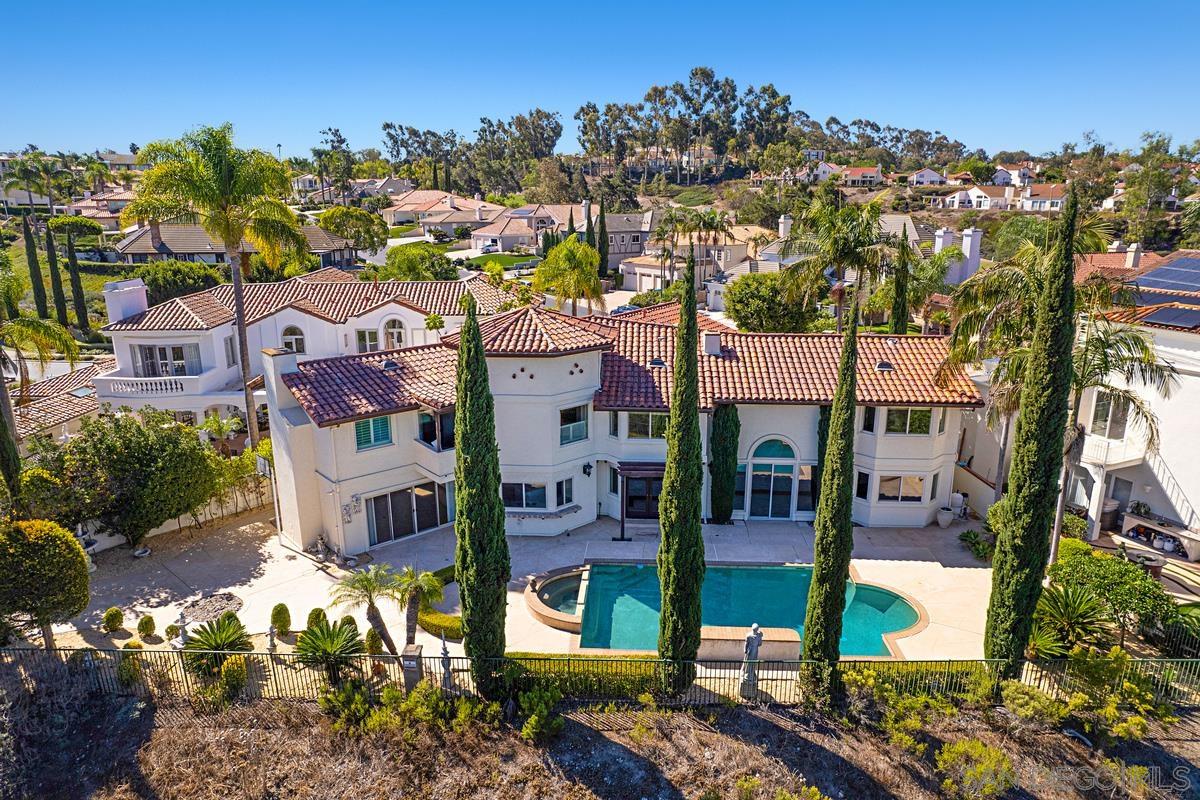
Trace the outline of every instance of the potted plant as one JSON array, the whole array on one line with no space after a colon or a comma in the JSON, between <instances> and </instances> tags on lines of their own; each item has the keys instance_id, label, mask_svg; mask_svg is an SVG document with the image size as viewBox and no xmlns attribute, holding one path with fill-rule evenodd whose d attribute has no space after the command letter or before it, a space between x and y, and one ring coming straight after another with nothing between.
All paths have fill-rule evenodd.
<instances>
[{"instance_id":1,"label":"potted plant","mask_svg":"<svg viewBox=\"0 0 1200 800\"><path fill-rule=\"evenodd\" d=\"M1138 500L1130 503L1128 509L1130 513L1136 516L1144 518L1149 518L1151 514L1150 506L1146 502Z\"/></svg>"},{"instance_id":2,"label":"potted plant","mask_svg":"<svg viewBox=\"0 0 1200 800\"><path fill-rule=\"evenodd\" d=\"M948 506L943 506L938 509L936 516L937 522L940 528L945 529L949 527L955 516L952 508Z\"/></svg>"}]
</instances>

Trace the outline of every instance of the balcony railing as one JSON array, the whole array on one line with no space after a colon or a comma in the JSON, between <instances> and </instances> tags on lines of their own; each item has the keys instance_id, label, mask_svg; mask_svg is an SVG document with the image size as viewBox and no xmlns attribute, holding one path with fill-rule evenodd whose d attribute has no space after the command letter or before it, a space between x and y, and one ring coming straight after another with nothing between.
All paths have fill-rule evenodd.
<instances>
[{"instance_id":1,"label":"balcony railing","mask_svg":"<svg viewBox=\"0 0 1200 800\"><path fill-rule=\"evenodd\" d=\"M1094 435L1086 435L1081 460L1085 463L1089 463L1104 466L1110 466L1141 461L1146 456L1146 444L1140 437L1132 436L1117 440L1102 437Z\"/></svg>"},{"instance_id":2,"label":"balcony railing","mask_svg":"<svg viewBox=\"0 0 1200 800\"><path fill-rule=\"evenodd\" d=\"M200 392L200 376L147 377L143 378L109 374L94 377L94 382L99 396L134 397L157 397L175 395L196 394Z\"/></svg>"}]
</instances>

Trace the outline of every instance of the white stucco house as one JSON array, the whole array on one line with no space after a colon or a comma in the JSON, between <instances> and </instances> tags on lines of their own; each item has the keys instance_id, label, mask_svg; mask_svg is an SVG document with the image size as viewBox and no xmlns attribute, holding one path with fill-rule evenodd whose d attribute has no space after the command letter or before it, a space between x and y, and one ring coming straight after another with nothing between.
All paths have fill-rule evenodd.
<instances>
[{"instance_id":1,"label":"white stucco house","mask_svg":"<svg viewBox=\"0 0 1200 800\"><path fill-rule=\"evenodd\" d=\"M1029 184L1022 189L1018 203L1018 208L1023 211L1057 212L1062 210L1065 201L1067 188L1066 184L1052 183L1045 183L1041 184Z\"/></svg>"},{"instance_id":2,"label":"white stucco house","mask_svg":"<svg viewBox=\"0 0 1200 800\"><path fill-rule=\"evenodd\" d=\"M942 185L946 184L946 179L943 174L929 167L924 167L911 174L908 178L907 183L911 186L919 186Z\"/></svg>"},{"instance_id":3,"label":"white stucco house","mask_svg":"<svg viewBox=\"0 0 1200 800\"><path fill-rule=\"evenodd\" d=\"M672 325L636 319L571 317L531 305L484 320L481 326L495 408L502 486L509 535L557 535L607 515L626 524L656 519L666 451L665 437L675 333ZM263 353L267 399L271 416L282 535L295 547L310 548L319 540L347 555L450 524L456 512L454 484L454 382L457 336L436 343L374 353L301 361L294 352L272 347ZM702 436L706 460L712 411L720 402L737 405L741 423L735 505L737 518L812 520L819 406L832 402L841 341L836 334L746 334L707 322L698 347ZM859 525L924 526L948 503L962 415L980 404L979 392L963 373L938 371L946 350L939 336L860 336L854 517ZM706 472L703 512L709 514L709 479Z\"/></svg>"},{"instance_id":4,"label":"white stucco house","mask_svg":"<svg viewBox=\"0 0 1200 800\"><path fill-rule=\"evenodd\" d=\"M477 276L455 281L363 281L343 270L327 268L281 282L244 284L252 376L263 373L261 351L265 348L288 348L301 361L436 342L442 334L456 330L464 318L459 302L467 292L475 296L481 314L493 314L514 297ZM174 412L183 421L201 421L208 412L245 417L245 404L235 336L232 285L225 284L148 307L146 286L139 278L105 284L104 297L110 323L101 330L112 340L116 362L92 377L98 403L135 408L149 406ZM445 327L440 331L426 329L429 314L441 315ZM267 399L260 386L254 396L261 411Z\"/></svg>"}]
</instances>

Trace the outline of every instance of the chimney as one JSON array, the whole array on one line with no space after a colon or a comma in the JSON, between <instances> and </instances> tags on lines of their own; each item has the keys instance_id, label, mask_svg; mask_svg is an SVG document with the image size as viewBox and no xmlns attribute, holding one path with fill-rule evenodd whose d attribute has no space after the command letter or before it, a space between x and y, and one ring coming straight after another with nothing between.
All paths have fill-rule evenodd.
<instances>
[{"instance_id":1,"label":"chimney","mask_svg":"<svg viewBox=\"0 0 1200 800\"><path fill-rule=\"evenodd\" d=\"M590 217L590 200L585 198L581 202L581 218L579 222L580 226L586 226L586 222Z\"/></svg>"},{"instance_id":2,"label":"chimney","mask_svg":"<svg viewBox=\"0 0 1200 800\"><path fill-rule=\"evenodd\" d=\"M779 238L784 239L790 236L793 220L792 216L788 214L784 214L779 218L778 225L778 234Z\"/></svg>"},{"instance_id":3,"label":"chimney","mask_svg":"<svg viewBox=\"0 0 1200 800\"><path fill-rule=\"evenodd\" d=\"M140 277L126 280L111 282L104 284L103 291L107 317L110 322L115 322L145 311L148 307L147 287Z\"/></svg>"},{"instance_id":4,"label":"chimney","mask_svg":"<svg viewBox=\"0 0 1200 800\"><path fill-rule=\"evenodd\" d=\"M945 227L939 229L935 232L934 243L934 254L954 245L954 235L953 231Z\"/></svg>"},{"instance_id":5,"label":"chimney","mask_svg":"<svg viewBox=\"0 0 1200 800\"><path fill-rule=\"evenodd\" d=\"M704 351L707 355L714 356L721 356L721 333L712 331L704 331L703 336Z\"/></svg>"},{"instance_id":6,"label":"chimney","mask_svg":"<svg viewBox=\"0 0 1200 800\"><path fill-rule=\"evenodd\" d=\"M474 199L478 201L482 201L482 197L481 193L477 192L474 195Z\"/></svg>"},{"instance_id":7,"label":"chimney","mask_svg":"<svg viewBox=\"0 0 1200 800\"><path fill-rule=\"evenodd\" d=\"M1142 253L1142 249L1139 243L1131 243L1125 252L1126 256L1125 263L1126 268L1130 270L1136 270L1139 265Z\"/></svg>"},{"instance_id":8,"label":"chimney","mask_svg":"<svg viewBox=\"0 0 1200 800\"><path fill-rule=\"evenodd\" d=\"M475 219L478 221L482 221L484 218L483 208L481 204L475 208Z\"/></svg>"},{"instance_id":9,"label":"chimney","mask_svg":"<svg viewBox=\"0 0 1200 800\"><path fill-rule=\"evenodd\" d=\"M457 209L456 201L454 195L451 194L446 196L445 201L446 205L451 209Z\"/></svg>"},{"instance_id":10,"label":"chimney","mask_svg":"<svg viewBox=\"0 0 1200 800\"><path fill-rule=\"evenodd\" d=\"M285 374L297 372L297 354L289 349L281 348L267 348L262 350L264 373L264 387L267 393L269 413L273 415L278 409L298 406L298 401L282 380Z\"/></svg>"},{"instance_id":11,"label":"chimney","mask_svg":"<svg viewBox=\"0 0 1200 800\"><path fill-rule=\"evenodd\" d=\"M964 263L962 274L964 279L974 274L980 266L981 254L981 242L983 233L981 229L972 227L964 230L962 248L964 256Z\"/></svg>"},{"instance_id":12,"label":"chimney","mask_svg":"<svg viewBox=\"0 0 1200 800\"><path fill-rule=\"evenodd\" d=\"M161 234L160 223L157 221L150 221L149 225L151 244L156 250L163 245Z\"/></svg>"},{"instance_id":13,"label":"chimney","mask_svg":"<svg viewBox=\"0 0 1200 800\"><path fill-rule=\"evenodd\" d=\"M1127 247L1122 240L1118 238L1111 242L1107 248L1107 253L1123 253L1127 252Z\"/></svg>"}]
</instances>

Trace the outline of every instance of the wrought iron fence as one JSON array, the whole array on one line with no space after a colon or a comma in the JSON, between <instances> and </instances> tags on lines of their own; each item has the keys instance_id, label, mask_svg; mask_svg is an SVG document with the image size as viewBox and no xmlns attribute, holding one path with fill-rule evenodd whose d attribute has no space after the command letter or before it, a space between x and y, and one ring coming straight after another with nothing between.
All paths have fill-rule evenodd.
<instances>
[{"instance_id":1,"label":"wrought iron fence","mask_svg":"<svg viewBox=\"0 0 1200 800\"><path fill-rule=\"evenodd\" d=\"M737 703L802 704L806 699L803 670L820 666L811 661L759 661L749 667L741 661L707 661L672 662L651 658L520 657L483 660L475 664L467 657L424 657L405 666L403 656L352 656L327 665L310 663L295 653L213 653L205 651L0 648L0 690L15 704L36 696L41 685L70 678L97 693L146 698L161 706L209 702L223 661L235 655L245 658L247 680L238 690L238 700L316 701L331 681L359 676L376 699L388 685L411 689L417 680L432 683L455 694L477 694L477 680L487 680L502 693L513 695L536 685L554 685L566 701L584 703L653 701L661 705L694 706ZM852 674L888 684L900 692L953 698L994 695L999 684L1001 662L980 660L910 661L867 660L838 662L838 677L852 682ZM1200 708L1200 659L1131 659L1113 681L1139 676L1149 684L1157 700L1185 708ZM1027 662L1020 680L1058 697L1067 697L1082 686L1083 677L1070 660Z\"/></svg>"}]
</instances>

